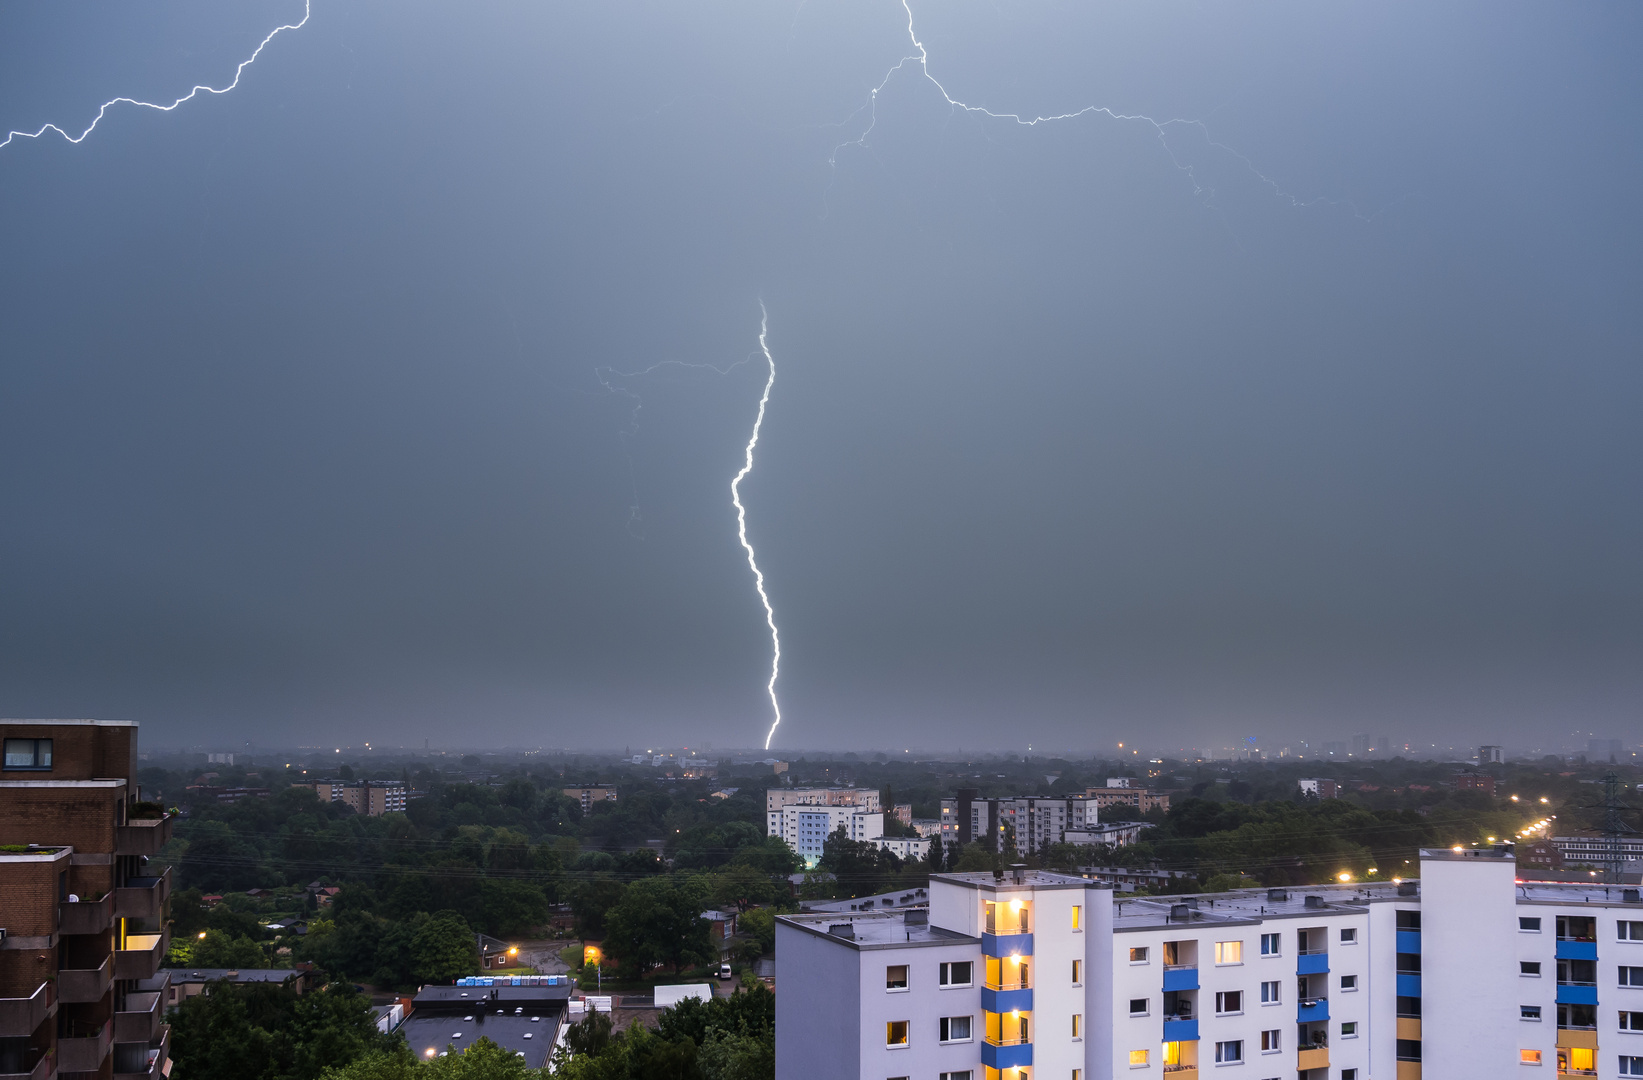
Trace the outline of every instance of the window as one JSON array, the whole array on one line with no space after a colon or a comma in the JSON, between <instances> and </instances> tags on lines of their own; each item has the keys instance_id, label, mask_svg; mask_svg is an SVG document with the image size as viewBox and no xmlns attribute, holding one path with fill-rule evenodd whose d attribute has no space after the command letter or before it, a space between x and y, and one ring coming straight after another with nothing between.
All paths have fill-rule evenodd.
<instances>
[{"instance_id":1,"label":"window","mask_svg":"<svg viewBox=\"0 0 1643 1080\"><path fill-rule=\"evenodd\" d=\"M1643 1076L1643 1057L1623 1055L1619 1059L1619 1076Z\"/></svg>"},{"instance_id":2,"label":"window","mask_svg":"<svg viewBox=\"0 0 1643 1080\"><path fill-rule=\"evenodd\" d=\"M1539 1005L1520 1005L1520 1019L1526 1021L1532 1021L1539 1022L1542 1018L1542 1007Z\"/></svg>"},{"instance_id":3,"label":"window","mask_svg":"<svg viewBox=\"0 0 1643 1080\"><path fill-rule=\"evenodd\" d=\"M1617 926L1617 939L1624 941L1643 941L1643 922L1633 921L1618 921Z\"/></svg>"},{"instance_id":4,"label":"window","mask_svg":"<svg viewBox=\"0 0 1643 1080\"><path fill-rule=\"evenodd\" d=\"M972 1072L968 1070L945 1072L939 1074L940 1080L972 1080Z\"/></svg>"},{"instance_id":5,"label":"window","mask_svg":"<svg viewBox=\"0 0 1643 1080\"><path fill-rule=\"evenodd\" d=\"M1341 1022L1341 1034L1343 1038L1357 1038L1357 1022Z\"/></svg>"},{"instance_id":6,"label":"window","mask_svg":"<svg viewBox=\"0 0 1643 1080\"><path fill-rule=\"evenodd\" d=\"M1217 992L1215 996L1216 1012L1220 1014L1233 1013L1238 1013L1242 1011L1242 991L1229 991L1227 992Z\"/></svg>"},{"instance_id":7,"label":"window","mask_svg":"<svg viewBox=\"0 0 1643 1080\"><path fill-rule=\"evenodd\" d=\"M1075 958L1072 962L1072 982L1074 986L1078 986L1082 985L1082 961Z\"/></svg>"},{"instance_id":8,"label":"window","mask_svg":"<svg viewBox=\"0 0 1643 1080\"><path fill-rule=\"evenodd\" d=\"M940 1027L939 1038L942 1043L955 1042L963 1042L971 1040L971 1024L972 1018L968 1016L957 1016L940 1018Z\"/></svg>"},{"instance_id":9,"label":"window","mask_svg":"<svg viewBox=\"0 0 1643 1080\"><path fill-rule=\"evenodd\" d=\"M1242 963L1242 941L1215 942L1215 962L1219 965Z\"/></svg>"},{"instance_id":10,"label":"window","mask_svg":"<svg viewBox=\"0 0 1643 1080\"><path fill-rule=\"evenodd\" d=\"M966 987L972 985L973 979L973 962L945 962L939 965L939 985L946 987Z\"/></svg>"},{"instance_id":11,"label":"window","mask_svg":"<svg viewBox=\"0 0 1643 1080\"><path fill-rule=\"evenodd\" d=\"M1395 915L1395 925L1397 930L1413 930L1417 931L1421 929L1421 912L1417 910L1396 910Z\"/></svg>"},{"instance_id":12,"label":"window","mask_svg":"<svg viewBox=\"0 0 1643 1080\"><path fill-rule=\"evenodd\" d=\"M1357 1069L1343 1069L1341 1073L1341 1080L1357 1080Z\"/></svg>"},{"instance_id":13,"label":"window","mask_svg":"<svg viewBox=\"0 0 1643 1080\"><path fill-rule=\"evenodd\" d=\"M1396 1056L1399 1061L1419 1062L1421 1058L1421 1040L1396 1039Z\"/></svg>"},{"instance_id":14,"label":"window","mask_svg":"<svg viewBox=\"0 0 1643 1080\"><path fill-rule=\"evenodd\" d=\"M1260 986L1261 1001L1263 1005L1280 1004L1280 981L1274 980L1262 982Z\"/></svg>"},{"instance_id":15,"label":"window","mask_svg":"<svg viewBox=\"0 0 1643 1080\"><path fill-rule=\"evenodd\" d=\"M1572 1047L1560 1050L1559 1055L1560 1059L1567 1055L1567 1071L1581 1073L1594 1073L1596 1066L1596 1049ZM1560 1061L1559 1071L1564 1072L1563 1063Z\"/></svg>"},{"instance_id":16,"label":"window","mask_svg":"<svg viewBox=\"0 0 1643 1080\"><path fill-rule=\"evenodd\" d=\"M1520 975L1526 977L1539 977L1541 973L1541 966L1540 962L1532 961L1520 961Z\"/></svg>"},{"instance_id":17,"label":"window","mask_svg":"<svg viewBox=\"0 0 1643 1080\"><path fill-rule=\"evenodd\" d=\"M1276 1053L1281 1052L1281 1028L1261 1031L1261 1053Z\"/></svg>"},{"instance_id":18,"label":"window","mask_svg":"<svg viewBox=\"0 0 1643 1080\"><path fill-rule=\"evenodd\" d=\"M1132 1068L1137 1068L1149 1066L1150 1061L1150 1050L1144 1049L1139 1050L1133 1050L1129 1052L1129 1063Z\"/></svg>"},{"instance_id":19,"label":"window","mask_svg":"<svg viewBox=\"0 0 1643 1080\"><path fill-rule=\"evenodd\" d=\"M1243 1058L1242 1040L1216 1042L1215 1057L1216 1063L1226 1063L1241 1062Z\"/></svg>"},{"instance_id":20,"label":"window","mask_svg":"<svg viewBox=\"0 0 1643 1080\"><path fill-rule=\"evenodd\" d=\"M1355 991L1357 988L1357 976L1354 974L1350 975L1342 975L1340 981L1340 986L1342 991Z\"/></svg>"},{"instance_id":21,"label":"window","mask_svg":"<svg viewBox=\"0 0 1643 1080\"><path fill-rule=\"evenodd\" d=\"M1531 933L1539 933L1541 930L1541 919L1538 917L1521 917L1518 919L1520 932Z\"/></svg>"},{"instance_id":22,"label":"window","mask_svg":"<svg viewBox=\"0 0 1643 1080\"><path fill-rule=\"evenodd\" d=\"M1148 963L1148 957L1149 951L1147 947L1133 947L1129 949L1129 961L1133 964L1141 964Z\"/></svg>"},{"instance_id":23,"label":"window","mask_svg":"<svg viewBox=\"0 0 1643 1080\"><path fill-rule=\"evenodd\" d=\"M1083 1037L1082 1014L1072 1014L1071 1032L1073 1040L1079 1040Z\"/></svg>"},{"instance_id":24,"label":"window","mask_svg":"<svg viewBox=\"0 0 1643 1080\"><path fill-rule=\"evenodd\" d=\"M1618 1026L1620 1030L1643 1031L1643 1013L1621 1011L1619 1015Z\"/></svg>"},{"instance_id":25,"label":"window","mask_svg":"<svg viewBox=\"0 0 1643 1080\"><path fill-rule=\"evenodd\" d=\"M1282 954L1280 945L1281 937L1279 933L1261 934L1260 939L1261 956L1277 956Z\"/></svg>"},{"instance_id":26,"label":"window","mask_svg":"<svg viewBox=\"0 0 1643 1080\"><path fill-rule=\"evenodd\" d=\"M1354 927L1346 927L1340 929L1340 941L1344 944L1353 944L1357 943L1357 929Z\"/></svg>"},{"instance_id":27,"label":"window","mask_svg":"<svg viewBox=\"0 0 1643 1080\"><path fill-rule=\"evenodd\" d=\"M1402 1018L1418 1018L1422 1015L1421 1004L1421 997L1399 996L1396 999L1396 1016Z\"/></svg>"},{"instance_id":28,"label":"window","mask_svg":"<svg viewBox=\"0 0 1643 1080\"><path fill-rule=\"evenodd\" d=\"M23 770L49 770L52 766L53 739L40 739L7 738L4 742L4 768Z\"/></svg>"},{"instance_id":29,"label":"window","mask_svg":"<svg viewBox=\"0 0 1643 1080\"><path fill-rule=\"evenodd\" d=\"M1520 1049L1520 1064L1534 1066L1538 1066L1542 1064L1542 1051L1537 1049Z\"/></svg>"},{"instance_id":30,"label":"window","mask_svg":"<svg viewBox=\"0 0 1643 1080\"><path fill-rule=\"evenodd\" d=\"M1624 986L1643 987L1643 967L1631 966L1623 966L1619 968L1618 977L1619 985Z\"/></svg>"},{"instance_id":31,"label":"window","mask_svg":"<svg viewBox=\"0 0 1643 1080\"><path fill-rule=\"evenodd\" d=\"M1082 911L1083 909L1081 905L1074 905L1071 910L1071 927L1074 932L1081 932L1083 928L1082 921Z\"/></svg>"},{"instance_id":32,"label":"window","mask_svg":"<svg viewBox=\"0 0 1643 1080\"><path fill-rule=\"evenodd\" d=\"M887 990L904 990L908 988L908 965L887 965L886 980Z\"/></svg>"},{"instance_id":33,"label":"window","mask_svg":"<svg viewBox=\"0 0 1643 1080\"><path fill-rule=\"evenodd\" d=\"M1145 998L1138 999L1130 999L1129 1004L1129 1012L1131 1016L1143 1016L1148 1014L1149 999Z\"/></svg>"},{"instance_id":34,"label":"window","mask_svg":"<svg viewBox=\"0 0 1643 1080\"><path fill-rule=\"evenodd\" d=\"M908 1021L888 1021L886 1038L888 1047L906 1047L908 1043Z\"/></svg>"}]
</instances>

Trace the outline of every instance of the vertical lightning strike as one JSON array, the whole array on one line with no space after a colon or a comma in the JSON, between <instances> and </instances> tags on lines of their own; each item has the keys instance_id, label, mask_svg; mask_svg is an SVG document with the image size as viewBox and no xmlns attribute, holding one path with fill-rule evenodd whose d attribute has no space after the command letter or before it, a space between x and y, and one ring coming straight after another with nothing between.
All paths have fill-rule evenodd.
<instances>
[{"instance_id":1,"label":"vertical lightning strike","mask_svg":"<svg viewBox=\"0 0 1643 1080\"><path fill-rule=\"evenodd\" d=\"M10 145L15 138L39 139L49 131L56 132L71 144L78 144L92 133L112 106L120 104L128 104L164 112L171 112L203 91L212 94L226 94L237 87L245 69L255 62L261 53L276 36L285 31L301 29L310 19L312 0L304 0L304 15L300 21L275 27L259 44L250 57L237 66L233 80L226 86L219 88L197 84L185 95L168 104L160 104L122 96L105 102L89 126L78 136L71 135L67 130L53 123L47 123L34 132L11 130L0 143L0 150Z\"/></svg>"},{"instance_id":2,"label":"vertical lightning strike","mask_svg":"<svg viewBox=\"0 0 1643 1080\"><path fill-rule=\"evenodd\" d=\"M773 650L771 672L766 688L775 715L763 747L768 750L781 720L781 713L776 691L781 654L779 632L774 616L774 610L765 588L764 576L757 563L755 551L747 537L745 508L740 497L740 485L754 468L754 455L775 377L775 364L767 342L768 314L761 299L761 321L759 345L768 366L768 375L749 440L746 446L744 464L731 482L732 501L737 514L738 538L746 553L748 563L754 577L755 587L765 611L767 624L770 630Z\"/></svg>"}]
</instances>

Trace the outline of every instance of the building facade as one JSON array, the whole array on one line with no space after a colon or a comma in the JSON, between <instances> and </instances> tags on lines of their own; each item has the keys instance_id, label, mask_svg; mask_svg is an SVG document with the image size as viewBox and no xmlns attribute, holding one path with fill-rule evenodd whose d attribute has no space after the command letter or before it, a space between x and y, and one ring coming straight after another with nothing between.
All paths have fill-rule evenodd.
<instances>
[{"instance_id":1,"label":"building facade","mask_svg":"<svg viewBox=\"0 0 1643 1080\"><path fill-rule=\"evenodd\" d=\"M144 864L171 837L172 819L159 805L141 802L136 782L137 726L132 722L76 720L0 720L0 1026L0 1076L44 1080L72 1074L126 1080L167 1075L169 1030L163 1020L169 980L160 968L169 944L169 870L152 876Z\"/></svg>"},{"instance_id":2,"label":"building facade","mask_svg":"<svg viewBox=\"0 0 1643 1080\"><path fill-rule=\"evenodd\" d=\"M961 790L955 798L942 800L942 838L950 846L982 841L995 851L1004 851L1012 847L1020 854L1034 854L1047 845L1064 842L1067 831L1093 829L1098 826L1099 802L1086 796L981 798L972 791ZM1148 793L1137 788L1124 794L1140 796Z\"/></svg>"},{"instance_id":3,"label":"building facade","mask_svg":"<svg viewBox=\"0 0 1643 1080\"><path fill-rule=\"evenodd\" d=\"M322 802L339 802L349 806L357 813L368 816L379 816L391 812L402 812L406 809L407 792L403 783L395 781L306 781L297 785L314 790Z\"/></svg>"},{"instance_id":4,"label":"building facade","mask_svg":"<svg viewBox=\"0 0 1643 1080\"><path fill-rule=\"evenodd\" d=\"M595 803L608 801L613 802L617 801L617 789L612 785L585 785L574 787L567 787L562 790L564 795L577 801L585 814Z\"/></svg>"},{"instance_id":5,"label":"building facade","mask_svg":"<svg viewBox=\"0 0 1643 1080\"><path fill-rule=\"evenodd\" d=\"M880 841L884 833L883 813L850 805L824 805L801 803L787 805L769 816L769 835L781 837L809 865L814 865L822 857L825 841L833 832L842 828L849 839L860 841ZM929 843L913 839L901 842L912 844Z\"/></svg>"},{"instance_id":6,"label":"building facade","mask_svg":"<svg viewBox=\"0 0 1643 1080\"><path fill-rule=\"evenodd\" d=\"M1193 897L1120 897L1092 881L1038 872L932 875L928 913L839 912L778 918L777 961L806 976L787 980L777 1004L777 1074L858 1080L1102 1080L1214 1076L1269 1080L1479 1080L1643 1076L1643 897L1635 887L1519 882L1512 849L1506 846L1421 852L1419 881L1247 890Z\"/></svg>"},{"instance_id":7,"label":"building facade","mask_svg":"<svg viewBox=\"0 0 1643 1080\"><path fill-rule=\"evenodd\" d=\"M882 808L878 790L838 787L772 788L767 790L767 835L774 836L781 835L781 812L790 805L846 807L869 812L879 812Z\"/></svg>"}]
</instances>

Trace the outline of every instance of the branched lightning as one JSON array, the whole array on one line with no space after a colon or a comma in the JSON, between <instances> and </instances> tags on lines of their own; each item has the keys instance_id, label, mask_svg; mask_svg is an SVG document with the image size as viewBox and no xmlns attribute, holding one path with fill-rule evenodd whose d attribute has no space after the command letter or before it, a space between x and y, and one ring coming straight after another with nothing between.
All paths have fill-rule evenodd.
<instances>
[{"instance_id":1,"label":"branched lightning","mask_svg":"<svg viewBox=\"0 0 1643 1080\"><path fill-rule=\"evenodd\" d=\"M930 71L928 50L917 35L910 0L900 0L907 17L907 35L913 50L890 68L880 83L871 89L868 101L843 123L848 124L864 112L868 113L868 124L856 138L837 144L829 157L829 165L836 166L838 152L850 146L865 148L877 121L876 107L878 97L896 75L910 64L916 64L922 77L936 89L951 108L997 120L1006 120L1025 127L1098 115L1115 121L1141 123L1151 127L1172 164L1192 182L1194 195L1204 196L1207 192L1190 163L1183 163L1165 137L1175 127L1195 128L1202 133L1208 145L1233 157L1277 197L1297 208L1319 205L1345 206L1357 219L1368 221L1375 215L1364 216L1352 203L1319 197L1307 201L1282 189L1278 182L1257 169L1247 156L1215 140L1203 120L1179 118L1160 120L1148 115L1121 113L1105 106L1091 105L1057 114L1027 116L1019 113L997 111L956 99Z\"/></svg>"},{"instance_id":2,"label":"branched lightning","mask_svg":"<svg viewBox=\"0 0 1643 1080\"><path fill-rule=\"evenodd\" d=\"M310 19L312 0L304 0L304 15L299 22L278 26L264 38L250 56L237 66L233 80L227 85L220 88L204 85L196 85L186 94L167 104L150 102L122 96L109 100L101 106L92 122L77 137L55 123L47 123L34 132L11 130L0 143L0 150L10 145L17 138L37 139L49 132L55 132L70 143L78 144L91 134L112 107L123 103L164 112L171 112L203 91L212 94L226 94L237 87L245 69L255 62L262 52L274 38L284 31L301 29Z\"/></svg>"},{"instance_id":3,"label":"branched lightning","mask_svg":"<svg viewBox=\"0 0 1643 1080\"><path fill-rule=\"evenodd\" d=\"M768 375L749 440L745 450L744 464L731 483L732 502L737 512L738 538L745 551L759 597L764 608L772 642L771 674L766 688L775 714L763 747L768 750L781 720L781 713L776 691L781 654L779 632L774 616L774 610L764 585L764 577L758 565L755 552L747 537L745 509L740 497L740 485L754 467L754 455L775 377L775 364L767 342L768 314L761 299L761 320L759 346L768 366Z\"/></svg>"}]
</instances>

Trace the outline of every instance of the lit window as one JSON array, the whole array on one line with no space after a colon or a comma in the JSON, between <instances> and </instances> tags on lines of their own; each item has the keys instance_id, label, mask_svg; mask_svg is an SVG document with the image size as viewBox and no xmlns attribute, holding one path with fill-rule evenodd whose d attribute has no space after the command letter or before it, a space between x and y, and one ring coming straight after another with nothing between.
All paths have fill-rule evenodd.
<instances>
[{"instance_id":1,"label":"lit window","mask_svg":"<svg viewBox=\"0 0 1643 1080\"><path fill-rule=\"evenodd\" d=\"M1589 1048L1567 1048L1569 1069L1578 1072L1593 1072L1596 1067L1596 1050Z\"/></svg>"},{"instance_id":2,"label":"lit window","mask_svg":"<svg viewBox=\"0 0 1643 1080\"><path fill-rule=\"evenodd\" d=\"M1083 929L1082 922L1082 911L1083 909L1081 905L1074 905L1071 910L1072 928L1073 932L1079 932Z\"/></svg>"},{"instance_id":3,"label":"lit window","mask_svg":"<svg viewBox=\"0 0 1643 1080\"><path fill-rule=\"evenodd\" d=\"M1129 949L1129 959L1131 963L1147 963L1148 959L1149 951L1147 947L1133 947Z\"/></svg>"},{"instance_id":4,"label":"lit window","mask_svg":"<svg viewBox=\"0 0 1643 1080\"><path fill-rule=\"evenodd\" d=\"M1075 987L1082 984L1082 961L1075 958L1072 962L1072 982Z\"/></svg>"},{"instance_id":5,"label":"lit window","mask_svg":"<svg viewBox=\"0 0 1643 1080\"><path fill-rule=\"evenodd\" d=\"M906 1047L908 1043L908 1021L887 1021L887 1047Z\"/></svg>"},{"instance_id":6,"label":"lit window","mask_svg":"<svg viewBox=\"0 0 1643 1080\"><path fill-rule=\"evenodd\" d=\"M1074 1040L1082 1038L1082 1014L1072 1014L1071 1033Z\"/></svg>"},{"instance_id":7,"label":"lit window","mask_svg":"<svg viewBox=\"0 0 1643 1080\"><path fill-rule=\"evenodd\" d=\"M3 744L5 769L36 770L48 770L52 767L53 747L53 739L40 739L6 738Z\"/></svg>"},{"instance_id":8,"label":"lit window","mask_svg":"<svg viewBox=\"0 0 1643 1080\"><path fill-rule=\"evenodd\" d=\"M1149 1065L1150 1061L1150 1050L1144 1049L1134 1050L1129 1052L1129 1062L1132 1067L1140 1067Z\"/></svg>"},{"instance_id":9,"label":"lit window","mask_svg":"<svg viewBox=\"0 0 1643 1080\"><path fill-rule=\"evenodd\" d=\"M1215 962L1219 965L1242 963L1242 941L1215 942Z\"/></svg>"}]
</instances>

